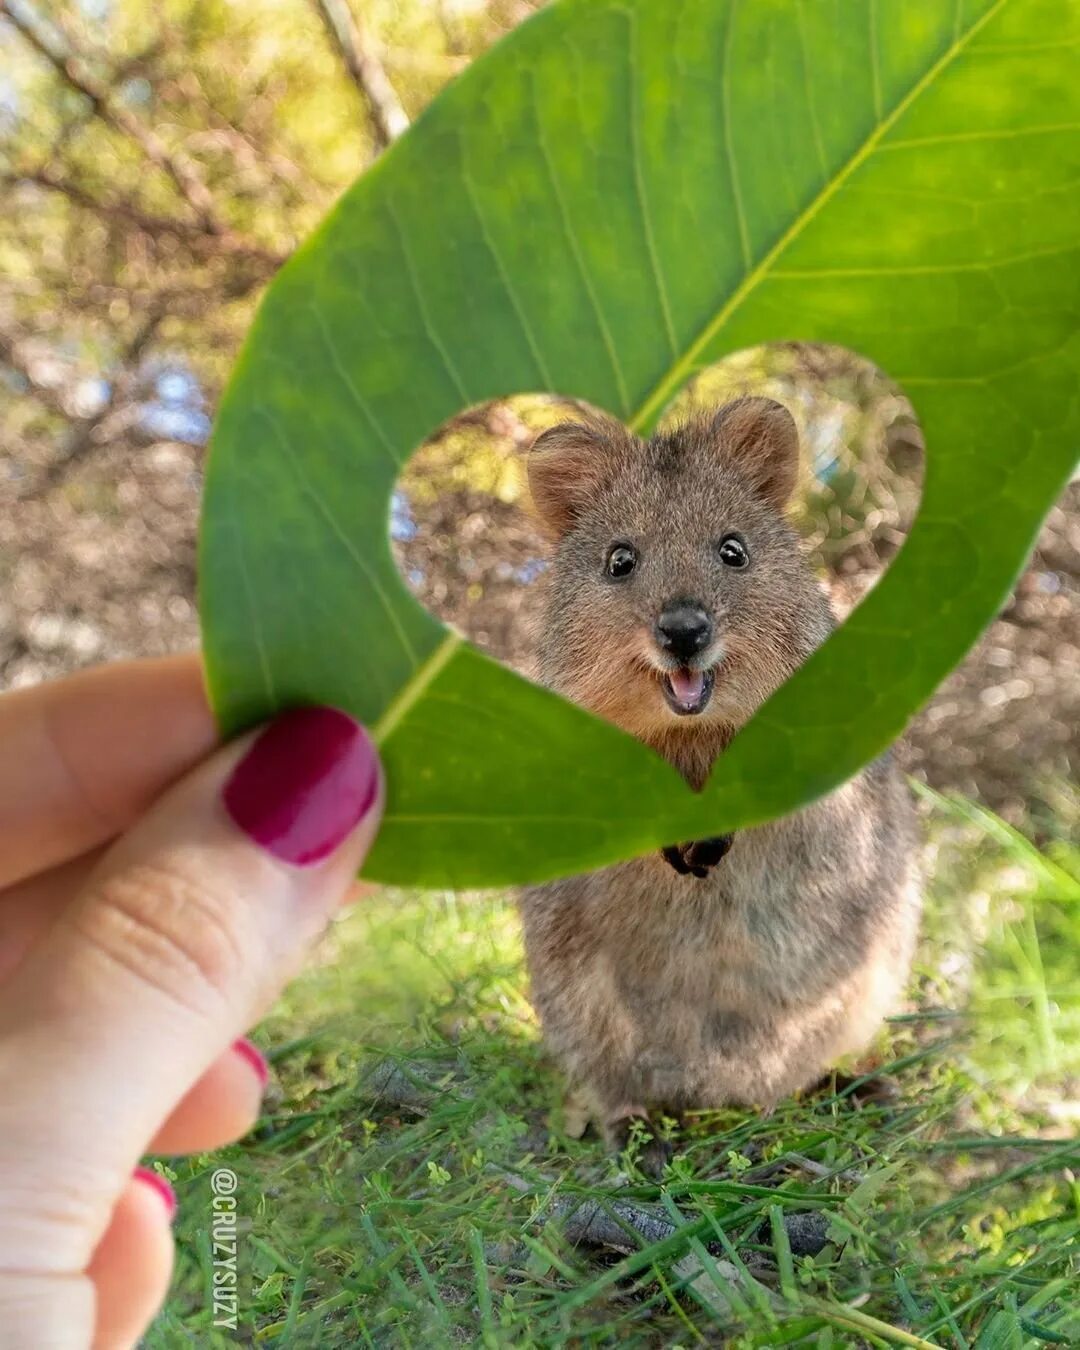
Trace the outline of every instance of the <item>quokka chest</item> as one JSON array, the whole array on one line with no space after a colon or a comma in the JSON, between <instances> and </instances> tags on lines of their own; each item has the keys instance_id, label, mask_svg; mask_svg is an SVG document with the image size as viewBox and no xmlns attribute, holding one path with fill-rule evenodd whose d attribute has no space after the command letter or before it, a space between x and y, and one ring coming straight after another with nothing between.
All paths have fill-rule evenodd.
<instances>
[{"instance_id":1,"label":"quokka chest","mask_svg":"<svg viewBox=\"0 0 1080 1350\"><path fill-rule=\"evenodd\" d=\"M779 1009L816 994L842 969L852 935L841 936L839 924L829 923L830 897L819 892L787 864L758 866L752 857L725 872L726 859L708 879L669 877L650 859L615 870L607 887L616 914L596 928L622 997L648 1015L663 1019L673 1002L699 1004L704 1014L719 1008L737 1014L769 1006Z\"/></svg>"}]
</instances>

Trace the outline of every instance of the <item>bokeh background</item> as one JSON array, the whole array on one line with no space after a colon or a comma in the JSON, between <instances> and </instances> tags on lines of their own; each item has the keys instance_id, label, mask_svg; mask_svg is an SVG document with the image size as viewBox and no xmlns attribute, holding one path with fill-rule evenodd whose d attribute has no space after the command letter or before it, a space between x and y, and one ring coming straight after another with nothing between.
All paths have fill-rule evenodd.
<instances>
[{"instance_id":1,"label":"bokeh background","mask_svg":"<svg viewBox=\"0 0 1080 1350\"><path fill-rule=\"evenodd\" d=\"M475 56L541 6L532 0L0 0L0 689L21 687L106 659L172 651L197 645L195 541L204 462L215 406L264 287L337 196ZM252 1218L246 1284L262 1339L310 1324L313 1344L469 1342L469 1309L447 1312L453 1292L480 1278L505 1281L508 1262L536 1260L506 1236L517 1204L533 1213L551 1172L528 1173L520 1157L552 1151L542 1123L555 1091L528 1018L511 907L503 899L397 898L340 927L319 967L263 1029L282 1085L255 1144L233 1161L275 1205ZM989 1052L903 1086L964 1127L1059 1140L1080 1120L1080 1011L1074 970L1080 906L1063 898L1080 857L1080 482L1074 482L1051 513L1017 589L973 653L913 723L901 752L908 770L936 791L962 793L960 807L930 810L927 864L934 894L912 1019L966 1006L982 1010ZM788 342L738 355L702 375L684 398L706 404L748 389L780 397L798 417L806 453L796 519L843 612L873 585L901 544L917 509L923 450L916 412L884 374L851 352ZM551 397L531 396L463 411L411 461L396 496L391 528L403 572L428 606L498 656L529 670L544 550L523 506L521 459L534 434L560 411ZM965 1328L1006 1307L995 1291L1047 1236L1074 1181L1012 1183L1010 1168L1029 1155L998 1150L994 1166L951 1155L933 1185L990 1184L931 1250L912 1257L913 1306L921 1271L967 1307ZM203 1294L205 1230L197 1210L203 1165L172 1170L192 1226L183 1230L176 1302L155 1344L213 1343ZM419 1275L370 1274L394 1244L395 1203L424 1204ZM889 1151L866 1124L799 1147L828 1184L848 1152ZM567 1271L543 1265L530 1275L531 1316L559 1325ZM407 1077L367 1078L368 1051L409 1053ZM517 1169L511 1204L482 1182L493 1157ZM736 1173L776 1148L762 1135L738 1135ZM599 1163L560 1135L561 1163L595 1180ZM627 1321L651 1344L675 1344L685 1314L652 1335L632 1307ZM891 1316L894 1283L859 1271L876 1309ZM426 1087L452 1078L461 1087L456 1106L432 1109ZM365 1196L362 1240L344 1176ZM899 1048L920 1057L928 1040L922 1023ZM989 1251L997 1262L982 1284L972 1273ZM717 1176L717 1149L702 1145L701 1165ZM375 1300L372 1324L344 1319Z\"/></svg>"},{"instance_id":2,"label":"bokeh background","mask_svg":"<svg viewBox=\"0 0 1080 1350\"><path fill-rule=\"evenodd\" d=\"M203 460L215 406L262 289L336 196L467 62L537 7L531 0L172 0L153 6L133 0L2 1L0 24L0 682L14 688L100 659L174 650L197 642L194 549ZM908 763L935 786L971 792L1018 824L1026 815L1045 828L1080 755L1080 486L1073 485L1052 514L1018 590L978 649L910 729ZM895 551L916 509L921 443L912 409L887 379L848 353L791 344L747 356L703 384L711 396L766 384L799 415L811 467L799 511L807 534L837 585L841 609L863 592ZM521 480L514 461L546 414L535 402L477 409L445 428L437 447L413 464L394 522L403 568L429 606L501 657L527 667L531 640L527 621L541 544L519 507Z\"/></svg>"}]
</instances>

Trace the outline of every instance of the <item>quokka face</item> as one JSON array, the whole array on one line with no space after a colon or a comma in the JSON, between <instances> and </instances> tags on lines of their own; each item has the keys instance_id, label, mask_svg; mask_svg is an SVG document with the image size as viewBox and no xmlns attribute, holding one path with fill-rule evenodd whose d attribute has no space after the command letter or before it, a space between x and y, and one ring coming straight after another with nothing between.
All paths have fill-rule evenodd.
<instances>
[{"instance_id":1,"label":"quokka face","mask_svg":"<svg viewBox=\"0 0 1080 1350\"><path fill-rule=\"evenodd\" d=\"M726 739L801 663L832 627L827 601L782 514L798 473L798 437L788 411L768 399L752 398L728 405L715 414L643 441L612 420L600 419L557 426L539 437L529 459L529 477L535 507L555 542L542 656L544 679L564 694L652 744L690 738Z\"/></svg>"}]
</instances>

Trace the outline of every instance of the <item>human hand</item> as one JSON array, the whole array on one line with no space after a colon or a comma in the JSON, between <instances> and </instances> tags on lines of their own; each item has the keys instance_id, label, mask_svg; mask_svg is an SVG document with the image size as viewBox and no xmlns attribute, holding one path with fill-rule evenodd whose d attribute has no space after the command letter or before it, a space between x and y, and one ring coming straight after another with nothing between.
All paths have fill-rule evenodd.
<instances>
[{"instance_id":1,"label":"human hand","mask_svg":"<svg viewBox=\"0 0 1080 1350\"><path fill-rule=\"evenodd\" d=\"M382 807L382 782L376 754L365 733L345 715L326 709L297 710L219 750L196 657L106 666L60 682L0 696L0 1350L132 1346L164 1298L171 1270L173 1197L165 1181L135 1168L145 1152L183 1153L216 1147L242 1136L257 1119L266 1067L250 1042L236 1040L266 1010L338 907L376 833Z\"/></svg>"}]
</instances>

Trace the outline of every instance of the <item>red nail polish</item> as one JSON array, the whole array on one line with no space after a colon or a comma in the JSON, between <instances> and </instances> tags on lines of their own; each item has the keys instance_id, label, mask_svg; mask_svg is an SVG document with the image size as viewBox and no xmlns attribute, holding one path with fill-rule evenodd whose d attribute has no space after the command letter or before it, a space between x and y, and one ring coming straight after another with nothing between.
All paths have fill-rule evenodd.
<instances>
[{"instance_id":1,"label":"red nail polish","mask_svg":"<svg viewBox=\"0 0 1080 1350\"><path fill-rule=\"evenodd\" d=\"M281 715L263 731L234 770L224 790L224 804L234 822L258 844L284 862L300 866L315 864L333 852L370 810L378 793L378 763L375 749L362 727L348 715L331 708L302 708Z\"/></svg>"},{"instance_id":2,"label":"red nail polish","mask_svg":"<svg viewBox=\"0 0 1080 1350\"><path fill-rule=\"evenodd\" d=\"M177 1198L172 1186L161 1174L151 1169L143 1167L137 1167L133 1175L138 1181L156 1191L165 1205L170 1220L175 1216L177 1209Z\"/></svg>"},{"instance_id":3,"label":"red nail polish","mask_svg":"<svg viewBox=\"0 0 1080 1350\"><path fill-rule=\"evenodd\" d=\"M261 1051L253 1042L246 1038L240 1038L234 1042L232 1047L233 1051L246 1061L255 1073L261 1083L264 1087L269 1079L270 1069L268 1061Z\"/></svg>"}]
</instances>

